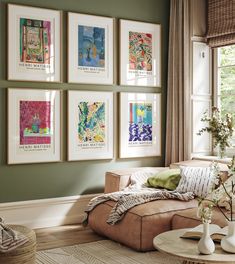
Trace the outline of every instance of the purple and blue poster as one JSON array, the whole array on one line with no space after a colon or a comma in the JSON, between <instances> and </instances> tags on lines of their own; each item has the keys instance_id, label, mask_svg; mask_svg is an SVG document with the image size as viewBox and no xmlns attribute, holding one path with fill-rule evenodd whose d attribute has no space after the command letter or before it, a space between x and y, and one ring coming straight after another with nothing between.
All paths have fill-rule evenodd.
<instances>
[{"instance_id":1,"label":"purple and blue poster","mask_svg":"<svg viewBox=\"0 0 235 264\"><path fill-rule=\"evenodd\" d=\"M129 106L129 145L136 144L140 144L152 142L152 103L130 103Z\"/></svg>"}]
</instances>

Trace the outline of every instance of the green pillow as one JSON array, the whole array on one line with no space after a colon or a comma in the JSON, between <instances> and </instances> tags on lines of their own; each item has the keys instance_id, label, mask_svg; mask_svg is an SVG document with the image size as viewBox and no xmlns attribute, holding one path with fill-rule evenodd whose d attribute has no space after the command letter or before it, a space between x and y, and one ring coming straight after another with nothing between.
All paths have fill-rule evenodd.
<instances>
[{"instance_id":1,"label":"green pillow","mask_svg":"<svg viewBox=\"0 0 235 264\"><path fill-rule=\"evenodd\" d=\"M175 190L179 183L181 177L180 174L180 169L169 169L161 171L155 175L148 178L147 183L147 184L149 187L162 188L170 190Z\"/></svg>"}]
</instances>

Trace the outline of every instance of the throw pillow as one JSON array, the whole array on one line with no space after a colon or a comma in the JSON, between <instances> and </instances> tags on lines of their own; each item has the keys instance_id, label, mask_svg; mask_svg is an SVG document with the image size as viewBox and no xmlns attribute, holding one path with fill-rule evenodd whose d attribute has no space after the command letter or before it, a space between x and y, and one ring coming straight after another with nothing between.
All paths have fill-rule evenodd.
<instances>
[{"instance_id":1,"label":"throw pillow","mask_svg":"<svg viewBox=\"0 0 235 264\"><path fill-rule=\"evenodd\" d=\"M181 177L181 179L177 188L176 189L177 192L185 193L186 192L193 192L195 195L203 198L207 196L207 195L211 190L213 183L214 185L214 180L215 176L211 167L190 167L186 166L184 167L180 167L181 173L180 171Z\"/></svg>"},{"instance_id":2,"label":"throw pillow","mask_svg":"<svg viewBox=\"0 0 235 264\"><path fill-rule=\"evenodd\" d=\"M148 178L147 183L148 186L158 188L164 188L170 190L175 190L179 182L181 177L180 174L180 169L169 169L160 172L153 176Z\"/></svg>"}]
</instances>

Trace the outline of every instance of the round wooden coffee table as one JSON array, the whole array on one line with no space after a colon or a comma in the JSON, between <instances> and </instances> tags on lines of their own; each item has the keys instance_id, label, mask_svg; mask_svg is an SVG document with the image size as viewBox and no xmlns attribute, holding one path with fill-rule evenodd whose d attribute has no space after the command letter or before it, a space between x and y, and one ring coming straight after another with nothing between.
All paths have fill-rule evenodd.
<instances>
[{"instance_id":1,"label":"round wooden coffee table","mask_svg":"<svg viewBox=\"0 0 235 264\"><path fill-rule=\"evenodd\" d=\"M166 232L160 234L154 238L153 243L154 247L161 252L171 255L183 260L185 264L186 263L226 263L235 264L235 254L230 254L223 251L219 243L216 243L216 248L215 252L211 255L204 255L200 254L197 247L198 241L196 240L187 239L179 238L189 229L177 229L179 230L174 230Z\"/></svg>"}]
</instances>

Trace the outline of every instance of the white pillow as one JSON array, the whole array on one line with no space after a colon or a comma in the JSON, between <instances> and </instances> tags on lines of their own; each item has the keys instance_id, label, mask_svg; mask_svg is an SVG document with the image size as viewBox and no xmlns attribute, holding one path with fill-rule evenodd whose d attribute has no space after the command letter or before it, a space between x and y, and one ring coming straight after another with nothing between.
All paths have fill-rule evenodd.
<instances>
[{"instance_id":1,"label":"white pillow","mask_svg":"<svg viewBox=\"0 0 235 264\"><path fill-rule=\"evenodd\" d=\"M130 181L130 185L126 188L124 189L127 190L134 189L138 189L147 188L145 184L146 183L148 178L151 177L157 173L163 170L168 169L167 167L163 169L161 168L159 168L159 170L148 168L142 169L135 172L131 174Z\"/></svg>"},{"instance_id":2,"label":"white pillow","mask_svg":"<svg viewBox=\"0 0 235 264\"><path fill-rule=\"evenodd\" d=\"M140 170L138 171L137 171L131 174L130 179L130 184L133 185L141 185L145 183L149 177L153 176L154 174L154 172L150 170Z\"/></svg>"},{"instance_id":3,"label":"white pillow","mask_svg":"<svg viewBox=\"0 0 235 264\"><path fill-rule=\"evenodd\" d=\"M211 190L213 183L214 185L214 180L215 176L211 167L195 167L182 166L180 169L181 178L179 183L176 189L177 192L185 193L186 192L193 192L195 195L203 198L206 197Z\"/></svg>"}]
</instances>

